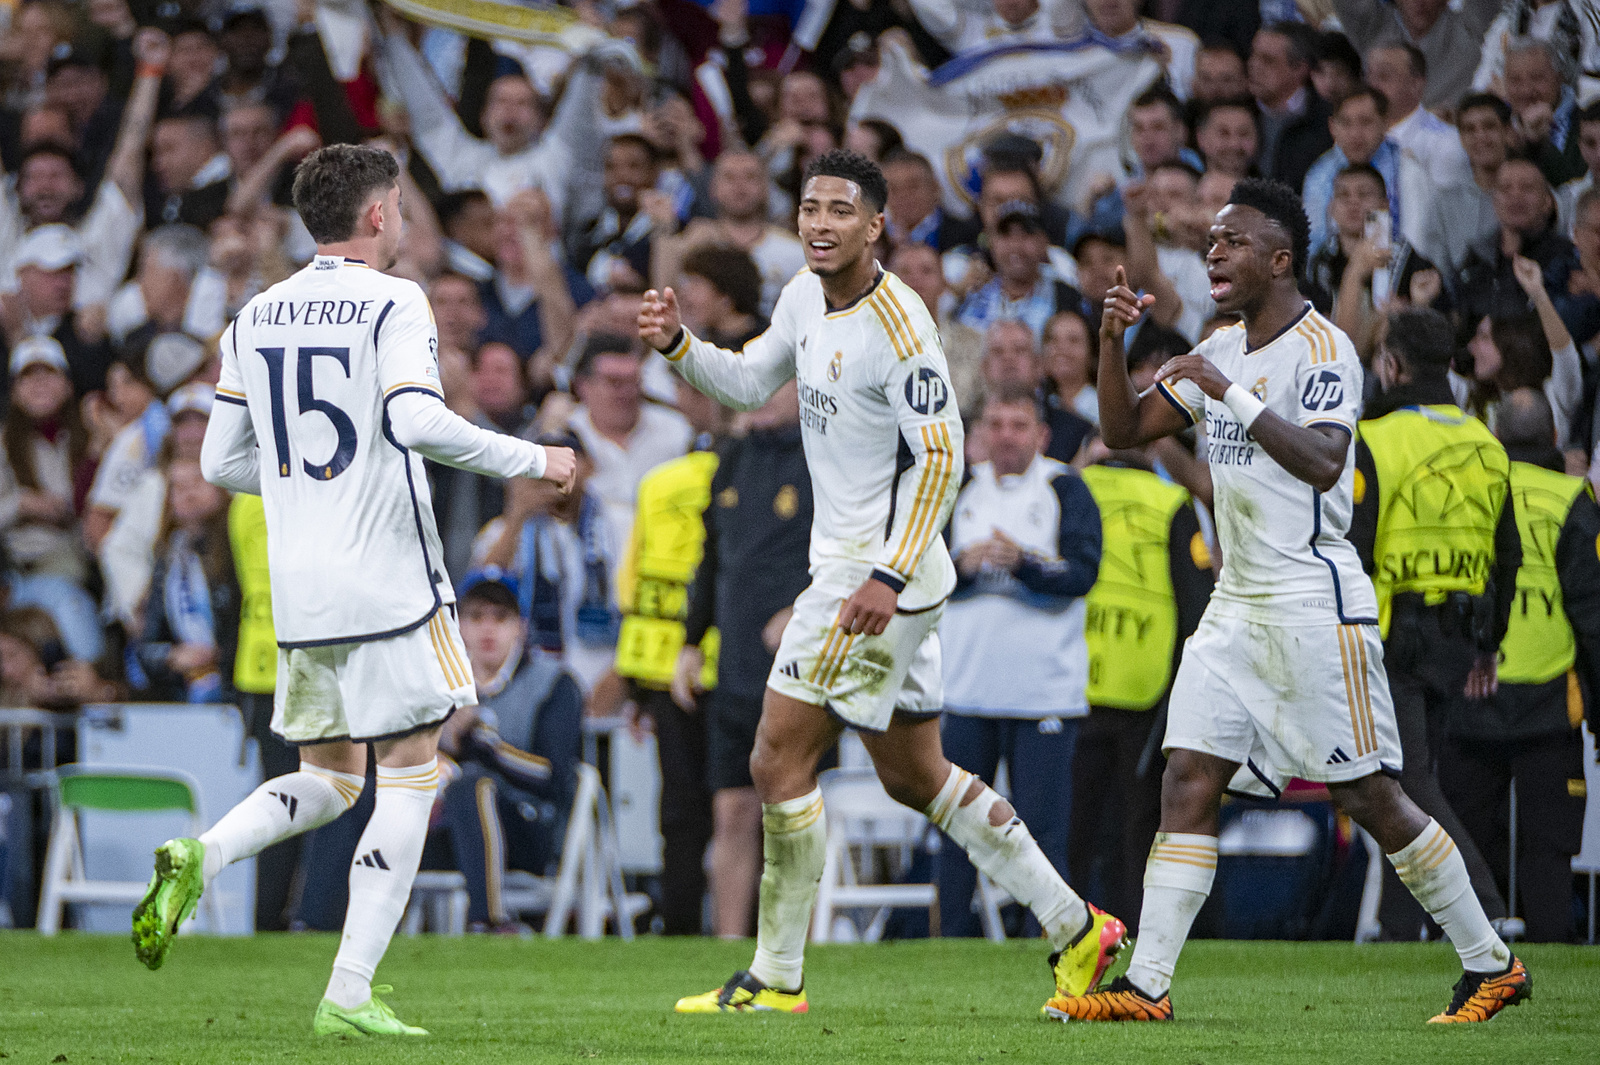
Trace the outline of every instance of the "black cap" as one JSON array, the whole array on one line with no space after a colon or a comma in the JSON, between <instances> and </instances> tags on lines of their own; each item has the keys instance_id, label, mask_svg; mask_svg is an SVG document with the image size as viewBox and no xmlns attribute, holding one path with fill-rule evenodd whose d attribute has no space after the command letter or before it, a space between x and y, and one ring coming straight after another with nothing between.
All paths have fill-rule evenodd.
<instances>
[{"instance_id":1,"label":"black cap","mask_svg":"<svg viewBox=\"0 0 1600 1065\"><path fill-rule=\"evenodd\" d=\"M1075 259L1088 241L1098 240L1118 248L1126 249L1126 237L1122 225L1111 225L1103 227L1089 229L1080 234L1074 241L1070 249Z\"/></svg>"},{"instance_id":2,"label":"black cap","mask_svg":"<svg viewBox=\"0 0 1600 1065\"><path fill-rule=\"evenodd\" d=\"M996 213L996 231L1003 233L1012 226L1020 226L1032 233L1043 233L1045 229L1041 213L1037 205L1028 200L1014 199L1001 204Z\"/></svg>"},{"instance_id":3,"label":"black cap","mask_svg":"<svg viewBox=\"0 0 1600 1065\"><path fill-rule=\"evenodd\" d=\"M539 445L547 447L563 447L571 449L578 455L587 457L587 451L578 435L569 428L558 431L541 433L535 441Z\"/></svg>"},{"instance_id":4,"label":"black cap","mask_svg":"<svg viewBox=\"0 0 1600 1065\"><path fill-rule=\"evenodd\" d=\"M99 55L82 44L75 43L59 45L53 51L46 68L47 76L51 76L60 70L69 67L87 67L98 71L103 69Z\"/></svg>"}]
</instances>

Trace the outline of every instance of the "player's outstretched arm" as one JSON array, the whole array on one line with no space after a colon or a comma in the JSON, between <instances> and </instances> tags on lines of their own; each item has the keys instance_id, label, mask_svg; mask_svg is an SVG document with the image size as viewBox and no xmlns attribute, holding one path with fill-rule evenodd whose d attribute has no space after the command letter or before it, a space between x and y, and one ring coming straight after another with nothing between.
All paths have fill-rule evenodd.
<instances>
[{"instance_id":1,"label":"player's outstretched arm","mask_svg":"<svg viewBox=\"0 0 1600 1065\"><path fill-rule=\"evenodd\" d=\"M1190 424L1183 414L1153 389L1141 396L1136 390L1128 372L1123 334L1156 302L1153 295L1139 296L1128 287L1124 270L1118 266L1115 286L1106 293L1100 333L1098 391L1102 436L1107 446L1118 449L1136 447L1182 431Z\"/></svg>"},{"instance_id":2,"label":"player's outstretched arm","mask_svg":"<svg viewBox=\"0 0 1600 1065\"><path fill-rule=\"evenodd\" d=\"M683 326L674 289L668 287L659 291L652 289L643 294L638 319L640 339L665 356L691 385L710 397L739 410L754 410L766 402L777 389L794 376L794 353L795 331L784 297L780 295L769 330L747 343L740 353L724 349L696 337Z\"/></svg>"},{"instance_id":3,"label":"player's outstretched arm","mask_svg":"<svg viewBox=\"0 0 1600 1065\"><path fill-rule=\"evenodd\" d=\"M497 478L524 477L549 480L562 485L564 491L570 490L577 463L571 449L541 446L522 439L479 427L450 410L437 394L421 389L411 389L392 396L388 411L394 438L403 446L442 464Z\"/></svg>"},{"instance_id":4,"label":"player's outstretched arm","mask_svg":"<svg viewBox=\"0 0 1600 1065\"><path fill-rule=\"evenodd\" d=\"M1320 492L1327 492L1335 486L1345 467L1351 438L1348 429L1330 424L1299 426L1266 409L1260 400L1227 378L1203 355L1192 353L1170 359L1156 374L1156 381L1174 387L1181 381L1191 381L1210 398L1225 403L1263 449L1287 471Z\"/></svg>"}]
</instances>

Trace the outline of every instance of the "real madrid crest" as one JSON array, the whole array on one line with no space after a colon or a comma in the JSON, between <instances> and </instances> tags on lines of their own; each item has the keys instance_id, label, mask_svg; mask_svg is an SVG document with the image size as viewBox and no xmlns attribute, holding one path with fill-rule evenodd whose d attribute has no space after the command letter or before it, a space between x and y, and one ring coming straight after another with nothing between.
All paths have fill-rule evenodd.
<instances>
[{"instance_id":1,"label":"real madrid crest","mask_svg":"<svg viewBox=\"0 0 1600 1065\"><path fill-rule=\"evenodd\" d=\"M841 376L842 370L842 351L836 351L829 364L827 370L827 377L830 382L837 382Z\"/></svg>"},{"instance_id":2,"label":"real madrid crest","mask_svg":"<svg viewBox=\"0 0 1600 1065\"><path fill-rule=\"evenodd\" d=\"M1250 390L1250 394L1260 401L1265 402L1268 382L1266 377L1260 377Z\"/></svg>"}]
</instances>

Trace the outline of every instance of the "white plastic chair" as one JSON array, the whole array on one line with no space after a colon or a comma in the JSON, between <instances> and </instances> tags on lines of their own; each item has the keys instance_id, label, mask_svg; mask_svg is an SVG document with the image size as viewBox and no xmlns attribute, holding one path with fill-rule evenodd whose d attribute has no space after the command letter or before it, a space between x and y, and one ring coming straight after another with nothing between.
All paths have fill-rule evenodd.
<instances>
[{"instance_id":1,"label":"white plastic chair","mask_svg":"<svg viewBox=\"0 0 1600 1065\"><path fill-rule=\"evenodd\" d=\"M53 935L59 932L62 906L71 903L136 904L148 891L148 881L93 881L87 876L78 819L80 810L115 812L186 811L189 815L189 834L197 837L204 828L198 780L183 771L137 766L72 765L57 768L53 788L56 812L46 857L36 924L40 935ZM201 901L209 932L220 933L223 927L219 894L208 891ZM152 840L152 849L162 841Z\"/></svg>"},{"instance_id":2,"label":"white plastic chair","mask_svg":"<svg viewBox=\"0 0 1600 1065\"><path fill-rule=\"evenodd\" d=\"M859 939L868 942L878 942L893 908L924 908L929 911L930 933L938 934L938 897L936 884L874 883L871 878L876 856L885 851L893 874L910 867L912 852L930 830L926 817L892 800L871 768L839 768L819 775L827 819L825 861L812 922L812 939L827 943L834 935L835 916L845 911L874 911Z\"/></svg>"},{"instance_id":3,"label":"white plastic chair","mask_svg":"<svg viewBox=\"0 0 1600 1065\"><path fill-rule=\"evenodd\" d=\"M553 879L513 869L505 872L501 896L503 906L510 915L545 913L544 934L550 939L563 935L575 915L578 935L590 940L603 937L606 919L622 915L616 922L620 938L633 939L633 920L649 908L649 895L625 891L610 808L597 769L583 762L577 766L577 790L564 837L558 873ZM454 936L464 934L468 904L464 877L457 871L419 871L402 923L402 930L413 936L422 930L425 914L432 929Z\"/></svg>"}]
</instances>

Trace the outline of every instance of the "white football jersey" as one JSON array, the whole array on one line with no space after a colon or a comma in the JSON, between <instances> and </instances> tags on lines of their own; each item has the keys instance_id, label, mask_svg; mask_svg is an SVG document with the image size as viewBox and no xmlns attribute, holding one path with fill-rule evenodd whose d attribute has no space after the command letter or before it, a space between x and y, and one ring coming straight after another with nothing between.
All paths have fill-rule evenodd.
<instances>
[{"instance_id":1,"label":"white football jersey","mask_svg":"<svg viewBox=\"0 0 1600 1065\"><path fill-rule=\"evenodd\" d=\"M274 621L280 646L292 648L389 638L419 626L454 595L445 570L422 456L399 445L390 429L386 407L393 397L416 390L440 397L435 323L425 295L415 283L375 271L359 261L319 255L304 269L252 299L223 334L217 402L246 406L260 452L260 486L266 513Z\"/></svg>"},{"instance_id":2,"label":"white football jersey","mask_svg":"<svg viewBox=\"0 0 1600 1065\"><path fill-rule=\"evenodd\" d=\"M1219 330L1195 348L1228 378L1248 390L1277 415L1299 426L1336 425L1350 436L1345 466L1335 488L1324 494L1284 469L1261 447L1222 401L1209 398L1192 380L1158 384L1159 392L1193 424L1203 422L1215 497L1214 511L1224 566L1207 611L1264 625L1377 624L1376 596L1355 549L1346 538L1352 515L1355 471L1354 435L1363 389L1363 370L1350 338L1307 304L1301 316L1267 344L1248 351L1242 324Z\"/></svg>"},{"instance_id":3,"label":"white football jersey","mask_svg":"<svg viewBox=\"0 0 1600 1065\"><path fill-rule=\"evenodd\" d=\"M819 278L806 269L788 283L776 304L770 328L738 352L722 349L685 332L665 355L694 387L738 409L755 409L790 378L797 378L804 448L813 484L814 512L810 553L813 576L828 559L866 564L900 592L901 609L920 611L945 600L955 585L955 570L941 535L962 480L963 430L937 328L917 294L893 274L882 270L873 286L850 305L830 311Z\"/></svg>"}]
</instances>

